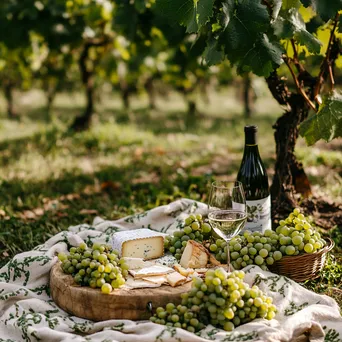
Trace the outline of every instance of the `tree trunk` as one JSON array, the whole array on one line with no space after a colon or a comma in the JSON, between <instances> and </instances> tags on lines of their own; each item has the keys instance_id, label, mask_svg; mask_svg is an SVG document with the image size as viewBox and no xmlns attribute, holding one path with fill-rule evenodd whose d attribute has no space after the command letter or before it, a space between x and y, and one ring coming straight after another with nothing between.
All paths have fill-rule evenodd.
<instances>
[{"instance_id":1,"label":"tree trunk","mask_svg":"<svg viewBox=\"0 0 342 342\"><path fill-rule=\"evenodd\" d=\"M253 105L251 99L252 101L252 92L251 79L250 74L246 74L243 78L243 91L244 111L244 115L247 119L251 117L252 109Z\"/></svg>"},{"instance_id":2,"label":"tree trunk","mask_svg":"<svg viewBox=\"0 0 342 342\"><path fill-rule=\"evenodd\" d=\"M153 77L149 77L145 83L145 88L147 92L149 101L149 108L153 110L156 109L156 96L155 89L153 81Z\"/></svg>"},{"instance_id":3,"label":"tree trunk","mask_svg":"<svg viewBox=\"0 0 342 342\"><path fill-rule=\"evenodd\" d=\"M77 131L85 130L89 128L91 123L91 119L93 114L94 108L94 86L93 71L89 71L86 64L89 57L89 50L92 45L86 42L80 57L79 62L79 66L81 74L82 82L85 88L86 92L86 107L83 115L76 117L72 125L71 124L71 129Z\"/></svg>"},{"instance_id":4,"label":"tree trunk","mask_svg":"<svg viewBox=\"0 0 342 342\"><path fill-rule=\"evenodd\" d=\"M14 108L13 95L14 84L11 82L6 82L5 86L4 87L4 94L7 101L7 113L9 118L12 119L16 119L18 118L18 114L16 112Z\"/></svg>"},{"instance_id":5,"label":"tree trunk","mask_svg":"<svg viewBox=\"0 0 342 342\"><path fill-rule=\"evenodd\" d=\"M185 121L186 127L187 129L195 125L196 123L197 110L196 103L194 100L190 99L187 100L188 104L188 108L186 118L186 123Z\"/></svg>"},{"instance_id":6,"label":"tree trunk","mask_svg":"<svg viewBox=\"0 0 342 342\"><path fill-rule=\"evenodd\" d=\"M127 86L121 89L121 94L123 103L125 110L129 111L130 107L130 92Z\"/></svg>"},{"instance_id":7,"label":"tree trunk","mask_svg":"<svg viewBox=\"0 0 342 342\"><path fill-rule=\"evenodd\" d=\"M290 212L297 204L295 196L295 192L300 193L307 198L311 193L311 189L309 181L301 163L298 162L294 153L296 143L299 133L299 126L308 116L309 108L302 95L295 93L291 93L288 89L284 81L280 79L276 73L273 73L267 80L269 88L276 100L282 105L287 105L288 109L285 112L276 122L273 127L275 129L276 157L275 172L271 188L272 204L273 217Z\"/></svg>"},{"instance_id":8,"label":"tree trunk","mask_svg":"<svg viewBox=\"0 0 342 342\"><path fill-rule=\"evenodd\" d=\"M46 121L49 122L51 121L51 111L54 100L56 96L57 90L56 92L56 87L49 85L47 89L46 95L47 99L46 112Z\"/></svg>"}]
</instances>

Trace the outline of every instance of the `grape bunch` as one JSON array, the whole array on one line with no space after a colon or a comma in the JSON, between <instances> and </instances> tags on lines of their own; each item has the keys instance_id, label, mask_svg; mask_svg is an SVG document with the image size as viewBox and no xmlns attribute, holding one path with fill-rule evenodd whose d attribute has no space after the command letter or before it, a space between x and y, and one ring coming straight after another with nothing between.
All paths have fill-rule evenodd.
<instances>
[{"instance_id":1,"label":"grape bunch","mask_svg":"<svg viewBox=\"0 0 342 342\"><path fill-rule=\"evenodd\" d=\"M231 262L232 266L238 270L251 264L255 264L266 270L276 261L280 260L284 256L297 255L301 253L313 253L324 247L326 243L321 237L320 233L313 227L309 219L299 212L301 211L296 208L285 220L281 220L275 231L267 230L263 233L245 231L243 235L235 237L230 241L229 246ZM215 253L216 259L220 261L226 261L227 249L226 243L222 239L217 239L214 243L210 244L209 248L211 252Z\"/></svg>"},{"instance_id":2,"label":"grape bunch","mask_svg":"<svg viewBox=\"0 0 342 342\"><path fill-rule=\"evenodd\" d=\"M128 274L128 266L125 264L124 259L119 259L117 251L111 249L111 247L97 243L94 243L91 249L83 242L77 247L70 247L69 254L59 253L58 257L62 264L62 270L66 273L72 275L76 283L83 286L89 286L92 288L100 288L103 293L108 294L112 292L113 288L118 288L125 284L125 278Z\"/></svg>"},{"instance_id":3,"label":"grape bunch","mask_svg":"<svg viewBox=\"0 0 342 342\"><path fill-rule=\"evenodd\" d=\"M184 250L188 240L194 240L200 243L205 239L209 237L211 232L211 228L209 224L204 222L203 221L202 215L199 214L195 215L193 214L185 219L185 225L183 229L178 231L175 231L172 236L167 236L164 240L164 245L165 249L170 251L174 256L179 261Z\"/></svg>"},{"instance_id":4,"label":"grape bunch","mask_svg":"<svg viewBox=\"0 0 342 342\"><path fill-rule=\"evenodd\" d=\"M313 253L319 250L325 246L326 242L312 224L311 220L303 215L297 207L286 219L279 222L279 227L276 228L276 231L279 235L280 251L288 255L296 255L300 252L304 253ZM293 251L293 247L295 247L295 251Z\"/></svg>"},{"instance_id":5,"label":"grape bunch","mask_svg":"<svg viewBox=\"0 0 342 342\"><path fill-rule=\"evenodd\" d=\"M199 322L197 312L191 310L185 305L181 305L176 306L172 303L168 303L165 308L161 307L157 307L155 315L151 316L150 320L155 323L173 327L182 328L191 332L195 333L204 328L206 326L201 322Z\"/></svg>"},{"instance_id":6,"label":"grape bunch","mask_svg":"<svg viewBox=\"0 0 342 342\"><path fill-rule=\"evenodd\" d=\"M151 322L182 328L192 332L196 332L209 324L222 328L227 331L231 331L236 327L240 325L251 321L256 318L274 319L276 308L272 302L272 298L267 296L255 285L251 287L243 281L245 275L243 271L235 271L231 273L227 273L223 268L212 269L207 271L204 280L198 277L193 278L192 287L190 291L181 295L182 300L181 304L176 307L171 303L167 304L165 309L161 307L157 308L155 315L150 318Z\"/></svg>"}]
</instances>

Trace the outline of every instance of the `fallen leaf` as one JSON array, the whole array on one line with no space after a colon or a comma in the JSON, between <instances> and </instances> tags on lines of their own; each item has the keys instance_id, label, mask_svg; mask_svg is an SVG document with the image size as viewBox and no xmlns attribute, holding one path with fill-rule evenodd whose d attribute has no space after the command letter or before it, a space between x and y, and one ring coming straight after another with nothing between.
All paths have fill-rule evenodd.
<instances>
[{"instance_id":1,"label":"fallen leaf","mask_svg":"<svg viewBox=\"0 0 342 342\"><path fill-rule=\"evenodd\" d=\"M44 210L41 208L36 208L31 211L35 212L33 213L38 216L42 216L44 214Z\"/></svg>"},{"instance_id":2,"label":"fallen leaf","mask_svg":"<svg viewBox=\"0 0 342 342\"><path fill-rule=\"evenodd\" d=\"M118 182L107 181L102 183L101 184L101 190L111 189L116 190L118 190L121 186L122 185Z\"/></svg>"}]
</instances>

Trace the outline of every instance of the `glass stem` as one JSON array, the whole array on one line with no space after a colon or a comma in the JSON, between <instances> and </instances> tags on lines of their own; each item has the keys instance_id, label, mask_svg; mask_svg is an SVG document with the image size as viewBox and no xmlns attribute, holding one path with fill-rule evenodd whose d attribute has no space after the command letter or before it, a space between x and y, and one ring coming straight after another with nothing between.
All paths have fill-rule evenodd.
<instances>
[{"instance_id":1,"label":"glass stem","mask_svg":"<svg viewBox=\"0 0 342 342\"><path fill-rule=\"evenodd\" d=\"M228 271L229 273L231 269L230 268L230 257L229 244L230 240L226 240L227 246L227 261Z\"/></svg>"}]
</instances>

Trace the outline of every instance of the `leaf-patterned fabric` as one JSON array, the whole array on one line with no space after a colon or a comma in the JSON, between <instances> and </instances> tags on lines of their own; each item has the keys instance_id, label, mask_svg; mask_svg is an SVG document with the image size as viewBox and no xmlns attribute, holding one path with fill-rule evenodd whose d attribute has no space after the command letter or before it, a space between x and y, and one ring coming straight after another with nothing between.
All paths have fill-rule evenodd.
<instances>
[{"instance_id":1,"label":"leaf-patterned fabric","mask_svg":"<svg viewBox=\"0 0 342 342\"><path fill-rule=\"evenodd\" d=\"M51 342L64 341L123 341L127 342L146 341L164 342L179 341L190 342L203 341L291 341L307 331L311 341L342 342L342 321L337 303L330 297L319 295L305 289L290 279L264 271L253 265L245 268L246 280L250 285L257 284L267 295L272 296L279 311L272 321L258 319L237 328L231 333L209 326L196 335L178 328L172 328L145 321L112 320L100 322L94 322L73 316L60 309L51 299L49 287L49 274L51 267L58 261L56 253L67 250L68 245L76 245L83 240L88 243L96 241L108 242L114 232L121 230L135 229L144 227L169 234L182 227L184 218L190 213L206 214L206 205L187 199L182 199L165 206L161 206L141 214L134 215L115 221L106 221L96 217L92 226L84 224L70 227L68 231L61 232L31 251L19 254L0 270L0 341L47 341Z\"/></svg>"}]
</instances>

